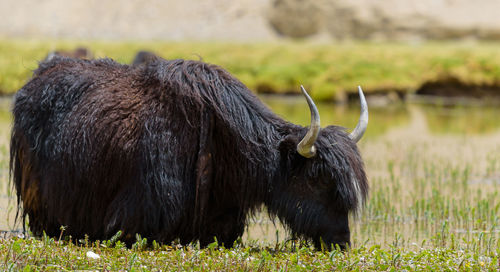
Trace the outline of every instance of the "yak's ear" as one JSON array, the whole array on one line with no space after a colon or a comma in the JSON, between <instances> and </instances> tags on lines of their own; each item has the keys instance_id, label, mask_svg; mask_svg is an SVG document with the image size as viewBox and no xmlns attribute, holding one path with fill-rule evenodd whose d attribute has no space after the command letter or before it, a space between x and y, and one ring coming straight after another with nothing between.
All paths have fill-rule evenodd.
<instances>
[{"instance_id":1,"label":"yak's ear","mask_svg":"<svg viewBox=\"0 0 500 272\"><path fill-rule=\"evenodd\" d=\"M289 135L284 138L284 139L280 141L279 145L279 149L280 153L288 152L291 150L296 150L296 147L300 140L299 138L294 135Z\"/></svg>"},{"instance_id":2,"label":"yak's ear","mask_svg":"<svg viewBox=\"0 0 500 272\"><path fill-rule=\"evenodd\" d=\"M289 162L296 161L297 159L301 161L305 159L304 157L297 152L297 146L301 139L295 135L287 135L279 144L279 145L278 149L280 153L281 159L289 161Z\"/></svg>"},{"instance_id":3,"label":"yak's ear","mask_svg":"<svg viewBox=\"0 0 500 272\"><path fill-rule=\"evenodd\" d=\"M299 154L297 150L297 145L301 139L295 135L289 135L280 142L278 147L280 159L280 167L286 169L285 174L287 176L293 176L303 169L310 159L308 159Z\"/></svg>"}]
</instances>

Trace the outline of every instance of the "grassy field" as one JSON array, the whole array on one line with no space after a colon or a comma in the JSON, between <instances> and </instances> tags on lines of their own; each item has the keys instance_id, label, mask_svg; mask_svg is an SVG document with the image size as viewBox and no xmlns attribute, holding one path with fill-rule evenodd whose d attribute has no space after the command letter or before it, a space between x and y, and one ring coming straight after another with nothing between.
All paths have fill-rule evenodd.
<instances>
[{"instance_id":1,"label":"grassy field","mask_svg":"<svg viewBox=\"0 0 500 272\"><path fill-rule=\"evenodd\" d=\"M367 169L371 188L369 201L363 212L352 223L352 248L345 252L336 251L326 252L317 251L302 241L289 241L278 222L275 227L263 213L253 220L241 242L229 249L220 247L215 242L205 249L200 249L195 245L184 247L173 245L162 245L137 237L137 243L130 249L118 241L74 241L66 239L44 237L38 238L19 236L15 233L4 233L5 238L0 239L0 271L68 270L194 271L318 271L325 270L358 271L374 270L389 271L498 271L500 267L500 131L496 120L500 113L499 108L440 108L409 105L403 112L387 110L388 119L384 120L381 111L371 119L370 128L386 122L384 130L367 136L359 144ZM11 121L6 101L0 111L0 183L3 197L7 197L8 138ZM355 124L356 111L344 111L330 104L322 104L319 108L325 123ZM301 108L294 104L280 106L269 103L280 114L295 122L304 123L302 111L293 113L292 108ZM463 124L471 121L471 116L481 125L469 127Z\"/></svg>"},{"instance_id":2,"label":"grassy field","mask_svg":"<svg viewBox=\"0 0 500 272\"><path fill-rule=\"evenodd\" d=\"M500 86L500 55L498 51L499 43L482 43L472 44L451 42L447 43L427 43L415 45L392 43L351 43L329 44L289 43L239 44L235 43L165 42L115 42L12 40L0 40L0 92L12 93L21 87L41 60L52 50L61 49L72 49L78 46L88 47L96 57L110 57L121 63L130 63L138 50L148 49L168 59L178 58L199 59L222 66L227 69L255 91L260 92L285 93L298 93L300 84L305 85L316 100L342 99L344 93L355 91L358 85L362 85L367 92L378 91L394 91L413 92L425 82L455 78L466 84Z\"/></svg>"}]
</instances>

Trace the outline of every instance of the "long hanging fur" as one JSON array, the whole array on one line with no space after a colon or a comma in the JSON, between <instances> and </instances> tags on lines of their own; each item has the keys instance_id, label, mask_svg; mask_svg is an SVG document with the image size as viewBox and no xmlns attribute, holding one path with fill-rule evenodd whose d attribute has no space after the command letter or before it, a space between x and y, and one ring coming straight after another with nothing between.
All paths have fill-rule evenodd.
<instances>
[{"instance_id":1,"label":"long hanging fur","mask_svg":"<svg viewBox=\"0 0 500 272\"><path fill-rule=\"evenodd\" d=\"M283 120L273 113L239 81L219 67L198 61L157 59L145 65L130 66L118 64L110 59L78 60L56 56L40 65L29 82L17 92L13 109L14 119L11 140L10 170L24 221L28 217L29 229L38 236L44 231L49 235L58 236L61 226L66 226L66 233L76 237L87 235L92 239L107 239L121 229L123 241L134 242L136 232L151 240L169 242L178 238L183 243L199 240L204 246L215 238L229 246L243 233L247 216L264 204L272 215L283 221L294 234L317 241L346 245L349 241L348 214L362 205L368 191L363 163L355 144L348 137L343 128L332 126L323 129L316 143L317 156L308 160L296 153L296 146L308 129Z\"/></svg>"}]
</instances>

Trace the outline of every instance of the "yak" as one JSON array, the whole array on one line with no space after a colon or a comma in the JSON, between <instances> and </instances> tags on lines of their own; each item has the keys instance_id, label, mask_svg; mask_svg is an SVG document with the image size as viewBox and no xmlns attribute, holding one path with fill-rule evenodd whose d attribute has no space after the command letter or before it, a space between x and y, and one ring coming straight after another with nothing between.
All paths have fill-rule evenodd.
<instances>
[{"instance_id":1,"label":"yak","mask_svg":"<svg viewBox=\"0 0 500 272\"><path fill-rule=\"evenodd\" d=\"M154 61L158 60L159 57L154 53L149 51L141 50L142 51L138 51L133 60L131 65L136 65L147 64Z\"/></svg>"},{"instance_id":2,"label":"yak","mask_svg":"<svg viewBox=\"0 0 500 272\"><path fill-rule=\"evenodd\" d=\"M56 56L60 56L72 58L85 59L93 59L93 55L91 51L88 49L84 47L78 47L73 50L58 50L49 52L44 61L48 61L55 57Z\"/></svg>"},{"instance_id":3,"label":"yak","mask_svg":"<svg viewBox=\"0 0 500 272\"><path fill-rule=\"evenodd\" d=\"M76 238L85 236L93 240L108 239L121 230L121 241L133 244L137 233L148 239L164 243L178 242L182 244L197 242L203 247L215 240L229 247L242 235L249 218L264 206L273 220L279 219L295 237L311 241L318 247L326 245L344 248L350 244L349 215L356 212L363 205L368 193L368 185L363 162L356 144L367 128L368 116L366 101L360 87L361 113L357 127L350 133L338 125L321 128L318 110L305 89L301 87L311 112L311 124L307 127L294 124L281 118L266 106L242 83L221 67L200 61L158 59L145 65L121 65L110 59L84 60L56 56L49 60L41 62L31 78L14 96L10 157L10 176L17 195L18 213L34 235L58 236L63 225L66 234Z\"/></svg>"}]
</instances>

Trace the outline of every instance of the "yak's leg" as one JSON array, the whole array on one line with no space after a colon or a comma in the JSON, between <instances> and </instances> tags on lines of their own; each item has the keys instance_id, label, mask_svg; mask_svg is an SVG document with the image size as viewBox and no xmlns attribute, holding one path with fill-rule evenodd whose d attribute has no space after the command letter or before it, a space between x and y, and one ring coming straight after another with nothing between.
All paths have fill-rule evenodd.
<instances>
[{"instance_id":1,"label":"yak's leg","mask_svg":"<svg viewBox=\"0 0 500 272\"><path fill-rule=\"evenodd\" d=\"M38 165L34 156L29 153L30 148L23 133L17 130L12 133L11 146L11 167L13 182L17 192L18 204L22 204L22 209L18 205L18 215L21 211L22 215L23 230L25 226L26 218L28 218L29 228L35 236L42 236L43 232L51 236L57 236L60 232L60 224L57 223L54 217L50 217L45 208L42 199L42 194L40 188L40 175L38 169Z\"/></svg>"},{"instance_id":2,"label":"yak's leg","mask_svg":"<svg viewBox=\"0 0 500 272\"><path fill-rule=\"evenodd\" d=\"M216 214L209 216L205 222L204 229L203 233L199 239L201 247L204 247L211 243L215 241L214 238L215 236L219 245L223 245L226 247L232 247L235 241L243 234L245 225L246 217L242 215L239 209L228 209L224 210L220 209L222 210Z\"/></svg>"}]
</instances>

